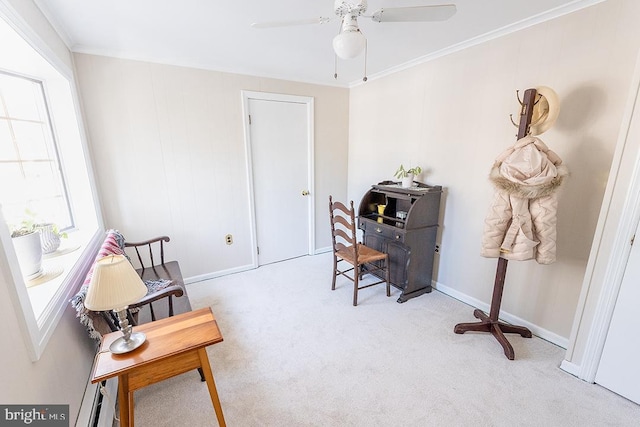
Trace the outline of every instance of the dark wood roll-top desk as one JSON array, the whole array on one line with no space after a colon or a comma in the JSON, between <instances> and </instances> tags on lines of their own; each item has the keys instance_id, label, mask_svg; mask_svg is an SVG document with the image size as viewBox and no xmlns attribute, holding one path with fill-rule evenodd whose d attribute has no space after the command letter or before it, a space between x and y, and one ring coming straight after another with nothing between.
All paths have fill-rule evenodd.
<instances>
[{"instance_id":1,"label":"dark wood roll-top desk","mask_svg":"<svg viewBox=\"0 0 640 427\"><path fill-rule=\"evenodd\" d=\"M397 301L401 303L420 295L431 292L434 260L442 190L442 186L432 186L415 181L412 188L403 188L397 183L390 181L384 181L374 186L363 197L359 207L358 226L363 232L363 243L371 248L388 253L390 265L390 277L392 285L402 291ZM385 205L383 213L378 213L378 205Z\"/></svg>"}]
</instances>

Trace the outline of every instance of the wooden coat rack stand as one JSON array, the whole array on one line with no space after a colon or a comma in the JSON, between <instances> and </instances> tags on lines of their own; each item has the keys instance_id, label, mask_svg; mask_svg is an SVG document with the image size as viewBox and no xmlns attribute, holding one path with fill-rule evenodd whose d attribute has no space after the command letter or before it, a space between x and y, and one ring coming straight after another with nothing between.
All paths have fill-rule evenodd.
<instances>
[{"instance_id":1,"label":"wooden coat rack stand","mask_svg":"<svg viewBox=\"0 0 640 427\"><path fill-rule=\"evenodd\" d=\"M532 333L528 328L520 326L511 325L498 320L505 280L508 260L499 256L490 310L489 316L479 309L474 310L473 316L481 320L478 322L456 324L453 331L458 334L462 334L468 331L485 332L490 332L503 347L505 356L510 360L514 360L515 356L513 348L505 336L504 333L517 333L526 338L532 338ZM533 109L537 94L536 89L531 88L525 91L519 122L517 138L518 140L528 135L532 117Z\"/></svg>"}]
</instances>

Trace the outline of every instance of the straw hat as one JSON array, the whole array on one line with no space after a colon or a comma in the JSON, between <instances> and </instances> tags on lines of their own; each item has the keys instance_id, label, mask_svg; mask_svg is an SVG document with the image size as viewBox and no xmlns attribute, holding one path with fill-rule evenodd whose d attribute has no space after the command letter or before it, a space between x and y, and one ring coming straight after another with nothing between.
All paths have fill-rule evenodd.
<instances>
[{"instance_id":1,"label":"straw hat","mask_svg":"<svg viewBox=\"0 0 640 427\"><path fill-rule=\"evenodd\" d=\"M555 122L559 114L560 106L559 98L553 89L545 86L540 86L535 88L538 95L533 109L530 130L530 135L539 135L550 129Z\"/></svg>"}]
</instances>

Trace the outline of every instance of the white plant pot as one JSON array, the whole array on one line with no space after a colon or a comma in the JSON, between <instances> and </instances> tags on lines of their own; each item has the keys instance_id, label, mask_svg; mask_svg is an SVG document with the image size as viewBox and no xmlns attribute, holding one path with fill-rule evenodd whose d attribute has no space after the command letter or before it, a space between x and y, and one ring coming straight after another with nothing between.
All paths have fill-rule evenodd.
<instances>
[{"instance_id":1,"label":"white plant pot","mask_svg":"<svg viewBox=\"0 0 640 427\"><path fill-rule=\"evenodd\" d=\"M14 249L16 253L22 274L25 277L33 276L40 273L42 264L42 250L40 238L40 233L37 231L26 235L12 238Z\"/></svg>"},{"instance_id":2,"label":"white plant pot","mask_svg":"<svg viewBox=\"0 0 640 427\"><path fill-rule=\"evenodd\" d=\"M414 174L410 173L406 176L407 177L402 178L401 183L402 188L409 188L413 186Z\"/></svg>"}]
</instances>

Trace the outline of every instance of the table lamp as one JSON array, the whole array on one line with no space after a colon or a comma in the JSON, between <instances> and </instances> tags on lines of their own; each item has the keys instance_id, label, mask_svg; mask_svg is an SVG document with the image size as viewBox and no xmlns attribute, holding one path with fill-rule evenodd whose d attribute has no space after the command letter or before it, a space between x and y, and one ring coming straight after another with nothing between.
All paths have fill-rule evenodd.
<instances>
[{"instance_id":1,"label":"table lamp","mask_svg":"<svg viewBox=\"0 0 640 427\"><path fill-rule=\"evenodd\" d=\"M123 336L112 343L109 348L112 353L120 354L129 352L137 348L145 342L146 334L139 332L132 332L132 327L128 321L126 311L129 304L136 302L146 295L147 288L127 258L123 255L109 255L96 261L84 303L86 308L93 311L105 311L112 310L116 313Z\"/></svg>"}]
</instances>

